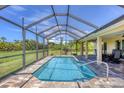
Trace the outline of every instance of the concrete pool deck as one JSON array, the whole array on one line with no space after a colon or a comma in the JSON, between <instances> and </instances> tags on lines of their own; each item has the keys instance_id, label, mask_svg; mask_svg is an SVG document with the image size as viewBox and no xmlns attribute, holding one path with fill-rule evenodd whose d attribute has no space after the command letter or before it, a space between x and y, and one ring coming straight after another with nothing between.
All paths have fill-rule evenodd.
<instances>
[{"instance_id":1,"label":"concrete pool deck","mask_svg":"<svg viewBox=\"0 0 124 93\"><path fill-rule=\"evenodd\" d=\"M114 87L119 88L117 87L122 88L124 88L124 79L116 75L115 74L114 72L113 74L111 69L110 69L111 71L110 76L108 82L105 76L105 70L101 69L100 70L100 67L98 71L98 67L94 65L95 66L94 68L92 67L90 68L94 69L96 68L97 69L96 72L97 74L101 74L102 72L102 75L100 75L97 77L87 81L83 82L79 81L81 82L51 82L43 81L39 80L33 76L32 77L32 73L46 62L53 57L51 56L49 56L45 58L27 67L26 68L19 71L14 74L11 75L5 78L0 81L0 88L38 88L36 87L41 88L116 88ZM122 75L123 73L115 73L119 75L120 74ZM104 66L103 67L104 69Z\"/></svg>"}]
</instances>

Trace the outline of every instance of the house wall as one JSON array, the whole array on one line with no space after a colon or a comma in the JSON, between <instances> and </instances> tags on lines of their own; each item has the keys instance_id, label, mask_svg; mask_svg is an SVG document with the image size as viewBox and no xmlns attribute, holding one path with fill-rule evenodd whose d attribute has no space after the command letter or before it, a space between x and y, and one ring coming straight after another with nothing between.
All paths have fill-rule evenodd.
<instances>
[{"instance_id":1,"label":"house wall","mask_svg":"<svg viewBox=\"0 0 124 93\"><path fill-rule=\"evenodd\" d=\"M103 42L106 42L107 44L107 54L111 54L113 49L117 48L116 47L116 40L119 40L121 43L121 50L122 48L122 40L124 40L124 37L120 36L115 36L117 37L108 38L104 39L106 38L103 38Z\"/></svg>"},{"instance_id":2,"label":"house wall","mask_svg":"<svg viewBox=\"0 0 124 93\"><path fill-rule=\"evenodd\" d=\"M96 37L101 36L109 35L115 33L122 33L120 32L124 33L124 20L121 21L110 26L102 30L100 30L90 35L89 35L82 39L82 41L93 40L91 39L96 39Z\"/></svg>"}]
</instances>

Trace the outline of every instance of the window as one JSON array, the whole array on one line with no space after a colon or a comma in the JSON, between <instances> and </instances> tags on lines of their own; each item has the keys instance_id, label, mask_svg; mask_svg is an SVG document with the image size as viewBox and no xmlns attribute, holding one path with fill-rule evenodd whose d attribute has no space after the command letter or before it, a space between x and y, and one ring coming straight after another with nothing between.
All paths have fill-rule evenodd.
<instances>
[{"instance_id":1,"label":"window","mask_svg":"<svg viewBox=\"0 0 124 93\"><path fill-rule=\"evenodd\" d=\"M116 42L116 49L120 50L120 41L118 39Z\"/></svg>"},{"instance_id":2,"label":"window","mask_svg":"<svg viewBox=\"0 0 124 93\"><path fill-rule=\"evenodd\" d=\"M124 40L122 40L122 50L124 50Z\"/></svg>"},{"instance_id":3,"label":"window","mask_svg":"<svg viewBox=\"0 0 124 93\"><path fill-rule=\"evenodd\" d=\"M108 43L104 42L103 47L103 53L106 54L107 50L107 44Z\"/></svg>"}]
</instances>

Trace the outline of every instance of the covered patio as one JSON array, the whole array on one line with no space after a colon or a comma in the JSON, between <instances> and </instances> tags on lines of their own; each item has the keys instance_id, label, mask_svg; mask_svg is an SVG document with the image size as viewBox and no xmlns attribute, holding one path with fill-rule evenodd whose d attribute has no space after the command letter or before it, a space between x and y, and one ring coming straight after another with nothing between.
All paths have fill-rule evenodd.
<instances>
[{"instance_id":1,"label":"covered patio","mask_svg":"<svg viewBox=\"0 0 124 93\"><path fill-rule=\"evenodd\" d=\"M85 43L85 47L82 43L82 48L86 47L84 48L86 49L82 49L85 50L85 54L85 57L88 58L88 41L91 42L95 43L94 44L94 55L97 55L97 61L102 61L102 54L112 54L114 48L115 49L122 50L122 55L123 53L123 46L124 48L123 41L123 35L124 31L123 33L124 29L123 27L124 23L124 15L122 15L122 16L105 25L101 28L96 30L96 31L89 34L81 39L80 40L84 43ZM82 53L83 55L84 53L83 53L84 51L82 51Z\"/></svg>"},{"instance_id":2,"label":"covered patio","mask_svg":"<svg viewBox=\"0 0 124 93\"><path fill-rule=\"evenodd\" d=\"M14 25L12 26L17 27L20 32L21 36L20 36L22 40L14 42L15 43L21 42L22 48L22 53L12 55L0 56L0 62L1 60L0 67L1 72L0 75L0 87L18 87L20 88L39 87L43 88L48 87L72 87L76 88L91 87L124 87L124 72L123 74L124 68L123 57L121 58L122 62L119 64L114 64L108 61L104 61L109 65L109 77L107 81L106 76L106 65L101 65L103 61L103 54L109 55L112 54L112 50L117 48L116 41L119 41L119 50L123 50L124 46L123 42L124 26L124 10L123 6L71 6L67 5L63 6L55 6L51 5L47 6L9 6L0 5L0 21L4 23L4 21L9 28L9 24ZM57 55L73 55L81 62L85 64L89 62L96 61L96 63L91 64L87 65L93 70L97 77L87 81L83 82L48 82L39 80L31 74L35 72L35 71L54 56L53 52L51 52L51 47L54 45L59 45L58 54L54 53ZM84 14L77 10L78 9L86 12L85 9L88 9L90 11L97 11L96 8L112 9L116 9L116 11L121 11L111 17L106 19L108 22L102 21L100 24L99 20L87 20L93 18L89 18ZM10 64L5 64L6 60L5 59L13 58L14 57L21 57L21 60L15 61L10 60ZM37 12L40 14L39 10L46 13L45 14L35 15L35 18L28 19L32 14ZM16 11L19 10L20 14L13 17L13 11ZM27 33L32 33L34 36L34 40L27 40L31 35ZM33 41L34 46L31 51L27 43L31 42L30 45L33 46L32 43ZM91 41L93 47L91 52L88 46ZM92 12L91 15L94 17L97 15ZM10 68L6 68L6 66L13 66L14 67ZM1 41L3 44L7 42ZM14 41L12 41L6 41L10 43ZM105 47L104 43L108 43ZM27 13L26 12L32 10L32 11ZM22 11L25 13L21 14L21 12ZM16 63L16 66L12 65ZM7 15L7 11L8 13L10 15ZM90 14L89 12L85 14ZM17 17L17 20L14 19ZM3 27L3 24L0 25ZM12 68L15 68L13 71ZM6 51L9 52L9 50ZM3 52L2 48L1 49ZM11 52L14 50L10 51ZM28 14L29 13L29 17Z\"/></svg>"}]
</instances>

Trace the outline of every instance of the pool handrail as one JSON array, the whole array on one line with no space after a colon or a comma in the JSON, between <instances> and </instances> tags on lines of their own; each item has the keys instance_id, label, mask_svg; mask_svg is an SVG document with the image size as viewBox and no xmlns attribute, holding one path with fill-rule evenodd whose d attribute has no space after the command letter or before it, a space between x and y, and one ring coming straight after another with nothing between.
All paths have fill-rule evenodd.
<instances>
[{"instance_id":1,"label":"pool handrail","mask_svg":"<svg viewBox=\"0 0 124 93\"><path fill-rule=\"evenodd\" d=\"M97 60L93 61L90 60L90 62L82 64L82 67L84 65L88 65L93 63L97 63L98 65L103 64L106 66L106 77L108 81L109 73L109 66L106 62L100 61L98 62ZM81 61L80 60L80 62L81 62Z\"/></svg>"}]
</instances>

